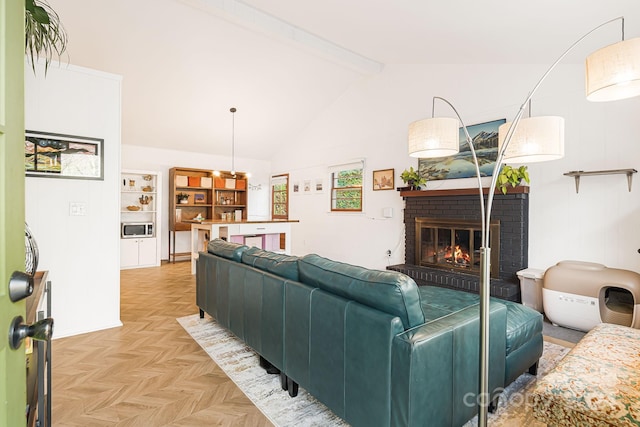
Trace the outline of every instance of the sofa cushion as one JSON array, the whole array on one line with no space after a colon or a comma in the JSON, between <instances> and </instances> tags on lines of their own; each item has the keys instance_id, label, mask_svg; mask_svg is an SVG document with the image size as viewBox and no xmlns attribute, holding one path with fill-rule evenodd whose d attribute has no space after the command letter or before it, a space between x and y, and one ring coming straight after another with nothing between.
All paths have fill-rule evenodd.
<instances>
[{"instance_id":1,"label":"sofa cushion","mask_svg":"<svg viewBox=\"0 0 640 427\"><path fill-rule=\"evenodd\" d=\"M527 343L535 336L542 333L543 323L543 316L538 312L521 304L509 301L499 301L507 306L507 333L506 354L508 355Z\"/></svg>"},{"instance_id":2,"label":"sofa cushion","mask_svg":"<svg viewBox=\"0 0 640 427\"><path fill-rule=\"evenodd\" d=\"M431 321L461 310L479 303L478 295L467 292L432 286L419 286L419 292L423 311L426 321Z\"/></svg>"},{"instance_id":3,"label":"sofa cushion","mask_svg":"<svg viewBox=\"0 0 640 427\"><path fill-rule=\"evenodd\" d=\"M242 263L258 268L291 280L298 281L299 276L298 271L298 257L280 254L253 247L242 252Z\"/></svg>"},{"instance_id":4,"label":"sofa cushion","mask_svg":"<svg viewBox=\"0 0 640 427\"><path fill-rule=\"evenodd\" d=\"M542 332L542 315L534 310L521 304L491 297L491 301L505 305L507 309L506 332L506 355L510 354L526 344L534 337ZM452 313L459 311L479 302L479 296L473 293L433 286L420 286L419 291L424 314L427 321L433 320Z\"/></svg>"},{"instance_id":5,"label":"sofa cushion","mask_svg":"<svg viewBox=\"0 0 640 427\"><path fill-rule=\"evenodd\" d=\"M300 281L308 285L316 287L399 317L406 329L422 324L425 320L421 307L417 284L411 278L401 273L393 271L372 270L361 267L330 260L314 254L308 254L298 260Z\"/></svg>"},{"instance_id":6,"label":"sofa cushion","mask_svg":"<svg viewBox=\"0 0 640 427\"><path fill-rule=\"evenodd\" d=\"M242 245L237 243L229 242L217 238L209 242L207 249L208 252L215 255L241 263L242 253L248 249L248 246Z\"/></svg>"}]
</instances>

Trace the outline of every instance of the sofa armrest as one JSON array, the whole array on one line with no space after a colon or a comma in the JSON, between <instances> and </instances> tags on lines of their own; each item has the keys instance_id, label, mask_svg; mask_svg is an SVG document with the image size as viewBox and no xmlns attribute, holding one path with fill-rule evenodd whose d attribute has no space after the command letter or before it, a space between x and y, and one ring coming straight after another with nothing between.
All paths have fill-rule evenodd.
<instances>
[{"instance_id":1,"label":"sofa armrest","mask_svg":"<svg viewBox=\"0 0 640 427\"><path fill-rule=\"evenodd\" d=\"M392 393L391 424L395 426L424 425L462 425L477 413L479 350L479 305L475 304L459 311L424 324L401 333L394 338L392 353ZM492 395L494 391L500 391L503 385L505 368L506 318L507 310L503 304L492 302L489 311L490 322L489 339L490 362L489 389Z\"/></svg>"}]
</instances>

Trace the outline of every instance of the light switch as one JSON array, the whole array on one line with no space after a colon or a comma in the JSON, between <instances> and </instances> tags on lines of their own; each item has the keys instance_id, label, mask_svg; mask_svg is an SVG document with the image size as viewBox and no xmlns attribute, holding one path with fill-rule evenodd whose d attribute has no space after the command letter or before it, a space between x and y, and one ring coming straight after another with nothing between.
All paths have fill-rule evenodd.
<instances>
[{"instance_id":1,"label":"light switch","mask_svg":"<svg viewBox=\"0 0 640 427\"><path fill-rule=\"evenodd\" d=\"M70 202L69 207L69 215L72 216L86 216L86 204L82 202Z\"/></svg>"},{"instance_id":2,"label":"light switch","mask_svg":"<svg viewBox=\"0 0 640 427\"><path fill-rule=\"evenodd\" d=\"M391 207L385 207L387 208L383 208L383 217L386 218L392 218L393 216L393 208Z\"/></svg>"}]
</instances>

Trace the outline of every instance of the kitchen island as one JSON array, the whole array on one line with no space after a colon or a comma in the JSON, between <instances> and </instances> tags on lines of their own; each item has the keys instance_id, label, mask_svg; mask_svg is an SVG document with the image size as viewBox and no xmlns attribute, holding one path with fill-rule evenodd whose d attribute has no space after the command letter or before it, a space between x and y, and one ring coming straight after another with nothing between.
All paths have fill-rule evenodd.
<instances>
[{"instance_id":1,"label":"kitchen island","mask_svg":"<svg viewBox=\"0 0 640 427\"><path fill-rule=\"evenodd\" d=\"M191 223L191 273L196 274L196 263L199 251L207 251L206 247L209 241L219 237L229 241L258 247L270 251L291 254L291 225L300 221L296 220L246 220L238 221L206 220L200 221L193 220L184 222Z\"/></svg>"}]
</instances>

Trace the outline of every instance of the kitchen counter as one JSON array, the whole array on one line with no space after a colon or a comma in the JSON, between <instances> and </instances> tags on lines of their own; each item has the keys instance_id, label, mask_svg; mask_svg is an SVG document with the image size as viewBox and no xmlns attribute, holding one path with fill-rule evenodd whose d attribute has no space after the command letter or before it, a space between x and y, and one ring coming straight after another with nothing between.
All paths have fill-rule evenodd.
<instances>
[{"instance_id":1,"label":"kitchen counter","mask_svg":"<svg viewBox=\"0 0 640 427\"><path fill-rule=\"evenodd\" d=\"M231 241L257 247L275 252L290 254L291 246L291 225L300 222L296 220L276 220L245 220L239 221L205 220L199 221L195 220L185 221L191 224L191 271L194 275L196 271L196 263L199 251L206 251L206 247L209 241L217 238L221 238Z\"/></svg>"}]
</instances>

